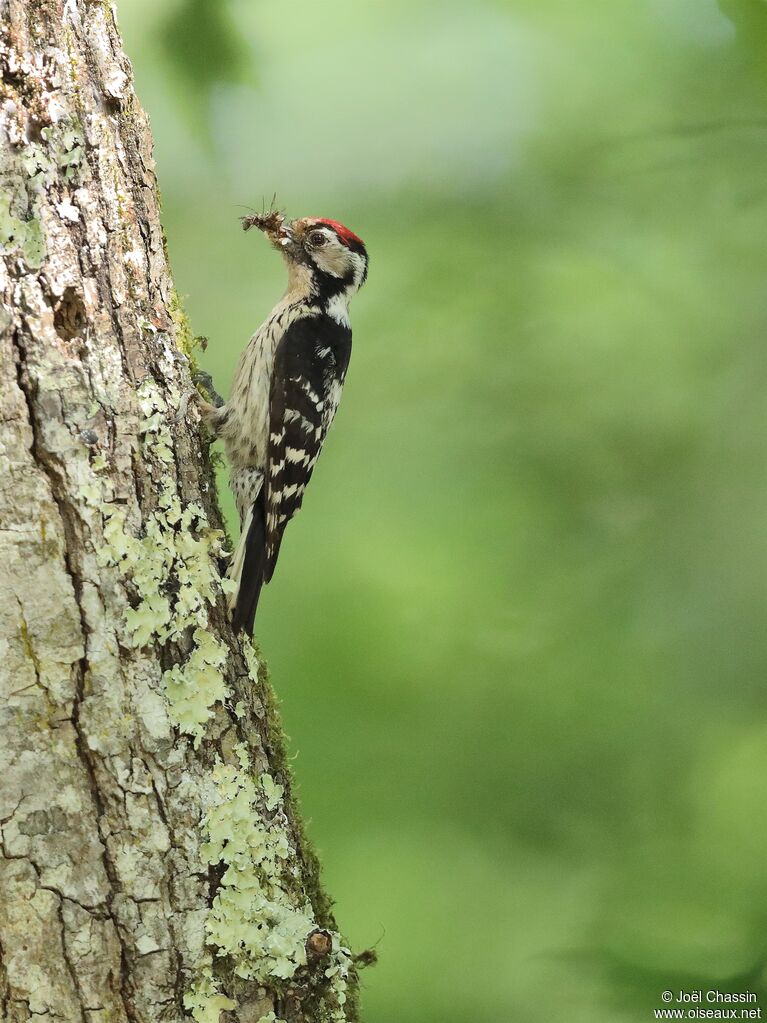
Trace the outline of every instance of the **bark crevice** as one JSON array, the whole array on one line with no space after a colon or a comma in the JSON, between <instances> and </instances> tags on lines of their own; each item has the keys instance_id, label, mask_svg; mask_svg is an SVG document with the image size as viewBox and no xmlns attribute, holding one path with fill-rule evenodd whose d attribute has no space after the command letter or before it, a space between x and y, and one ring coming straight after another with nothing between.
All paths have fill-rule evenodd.
<instances>
[{"instance_id":1,"label":"bark crevice","mask_svg":"<svg viewBox=\"0 0 767 1023\"><path fill-rule=\"evenodd\" d=\"M58 511L63 538L62 554L66 573L72 585L75 603L79 616L83 648L87 653L89 629L82 603L83 581L74 560L76 552L83 549L84 540L76 526L76 512L71 503L64 472L41 441L41 429L38 420L39 410L32 394L24 347L18 333L13 336L16 359L18 385L26 400L28 420L32 433L32 448L35 461L46 477L50 494ZM114 908L114 902L121 889L114 865L111 861L108 842L102 832L103 823L106 819L105 800L98 783L97 766L89 750L88 740L80 722L80 709L85 696L85 682L89 669L87 655L72 665L74 687L70 718L74 728L76 752L84 771L91 797L102 851L102 864L110 885L106 901L108 918L111 922L120 947L120 995L128 1023L141 1023L135 1012L129 992L131 973L130 954L122 937L120 923ZM40 884L41 889L55 892L60 901L58 915L61 932L62 956L72 979L74 989L81 995L76 972L67 954L67 930L62 911L62 893ZM80 997L82 1023L88 1022ZM32 658L39 684L39 663ZM33 866L40 873L35 863L29 859ZM91 911L78 902L84 910Z\"/></svg>"},{"instance_id":2,"label":"bark crevice","mask_svg":"<svg viewBox=\"0 0 767 1023\"><path fill-rule=\"evenodd\" d=\"M77 993L82 1023L88 1023L83 993L80 987L76 968L73 964L67 948L67 930L63 913L63 902L60 898L57 912L61 935L61 945L62 957L68 971L73 989Z\"/></svg>"}]
</instances>

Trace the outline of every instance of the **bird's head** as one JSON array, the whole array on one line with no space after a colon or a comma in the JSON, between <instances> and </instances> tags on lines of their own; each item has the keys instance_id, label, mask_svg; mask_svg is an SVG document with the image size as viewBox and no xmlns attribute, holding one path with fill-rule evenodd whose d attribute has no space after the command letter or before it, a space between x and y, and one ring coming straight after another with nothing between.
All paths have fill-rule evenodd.
<instances>
[{"instance_id":1,"label":"bird's head","mask_svg":"<svg viewBox=\"0 0 767 1023\"><path fill-rule=\"evenodd\" d=\"M309 217L287 221L279 214L269 214L262 217L246 218L245 226L256 226L266 233L275 247L282 251L289 269L291 285L303 284L324 301L339 297L348 302L366 280L368 268L368 258L365 246L359 237L337 220Z\"/></svg>"}]
</instances>

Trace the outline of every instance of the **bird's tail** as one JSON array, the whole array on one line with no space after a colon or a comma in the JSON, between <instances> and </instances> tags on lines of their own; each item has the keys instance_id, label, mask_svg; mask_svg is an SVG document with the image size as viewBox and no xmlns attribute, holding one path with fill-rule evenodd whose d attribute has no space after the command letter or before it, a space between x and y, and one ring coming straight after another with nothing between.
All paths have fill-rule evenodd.
<instances>
[{"instance_id":1,"label":"bird's tail","mask_svg":"<svg viewBox=\"0 0 767 1023\"><path fill-rule=\"evenodd\" d=\"M243 630L252 638L255 617L261 589L264 579L266 556L266 521L264 488L244 518L239 542L227 574L237 587L229 596L229 604L235 631Z\"/></svg>"}]
</instances>

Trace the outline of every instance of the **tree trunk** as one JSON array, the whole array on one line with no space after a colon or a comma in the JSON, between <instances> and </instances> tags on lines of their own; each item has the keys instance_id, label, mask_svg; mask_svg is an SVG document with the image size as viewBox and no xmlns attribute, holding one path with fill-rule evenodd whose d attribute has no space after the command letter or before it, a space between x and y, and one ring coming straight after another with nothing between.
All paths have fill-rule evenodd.
<instances>
[{"instance_id":1,"label":"tree trunk","mask_svg":"<svg viewBox=\"0 0 767 1023\"><path fill-rule=\"evenodd\" d=\"M268 680L253 651L231 635L218 568L224 540L207 450L199 441L197 412L173 424L182 394L189 389L190 334L179 308L164 249L148 122L133 93L131 68L123 54L112 6L103 0L2 0L0 260L0 577L4 594L0 606L0 1019L16 1023L43 1016L69 1023L145 1023L194 1017L202 1023L357 1020L355 964L337 933L292 801L283 745Z\"/></svg>"}]
</instances>

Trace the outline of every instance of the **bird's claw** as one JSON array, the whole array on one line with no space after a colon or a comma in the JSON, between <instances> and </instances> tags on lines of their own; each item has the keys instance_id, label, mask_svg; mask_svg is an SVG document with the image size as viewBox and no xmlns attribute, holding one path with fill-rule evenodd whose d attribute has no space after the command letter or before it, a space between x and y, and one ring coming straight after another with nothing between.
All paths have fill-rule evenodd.
<instances>
[{"instance_id":1,"label":"bird's claw","mask_svg":"<svg viewBox=\"0 0 767 1023\"><path fill-rule=\"evenodd\" d=\"M201 399L199 393L196 389L192 389L186 391L182 394L178 409L173 421L177 425L184 421L186 416L190 400L197 402Z\"/></svg>"},{"instance_id":2,"label":"bird's claw","mask_svg":"<svg viewBox=\"0 0 767 1023\"><path fill-rule=\"evenodd\" d=\"M194 372L192 378L195 385L200 386L206 391L210 398L214 408L220 408L225 404L224 399L219 395L214 386L211 374L199 369Z\"/></svg>"},{"instance_id":3,"label":"bird's claw","mask_svg":"<svg viewBox=\"0 0 767 1023\"><path fill-rule=\"evenodd\" d=\"M190 401L193 401L203 416L209 416L225 404L224 400L215 389L211 374L197 368L192 375L192 380L195 386L182 394L177 413L173 422L177 424L185 419ZM212 400L208 402L198 390L200 386Z\"/></svg>"}]
</instances>

